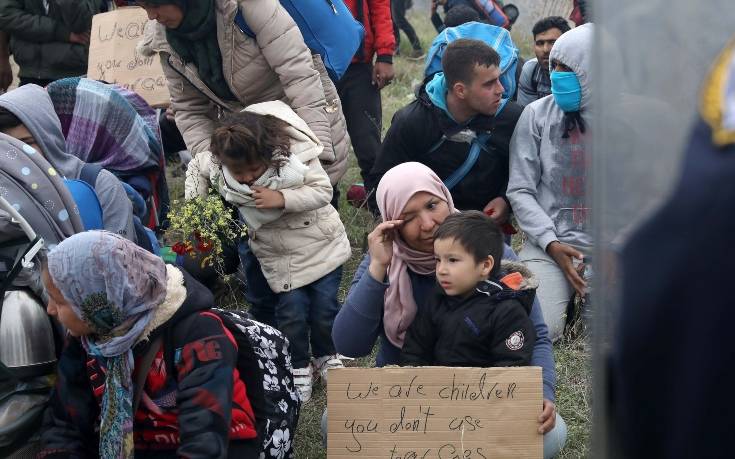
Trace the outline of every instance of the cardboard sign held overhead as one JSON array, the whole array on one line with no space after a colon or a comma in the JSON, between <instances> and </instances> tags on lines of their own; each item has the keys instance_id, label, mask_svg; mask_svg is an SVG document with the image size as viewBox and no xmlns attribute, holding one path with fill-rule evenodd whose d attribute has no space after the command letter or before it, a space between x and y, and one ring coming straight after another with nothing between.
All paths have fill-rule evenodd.
<instances>
[{"instance_id":1,"label":"cardboard sign held overhead","mask_svg":"<svg viewBox=\"0 0 735 459\"><path fill-rule=\"evenodd\" d=\"M538 418L542 409L542 380L540 367L515 367L507 368L394 367L390 368L350 368L330 370L328 390L328 458L446 459L541 458L543 454L543 436L538 433Z\"/></svg>"},{"instance_id":2,"label":"cardboard sign held overhead","mask_svg":"<svg viewBox=\"0 0 735 459\"><path fill-rule=\"evenodd\" d=\"M141 95L152 107L164 107L171 104L166 79L163 73L158 54L149 57L140 55L135 48L143 36L144 28L148 20L145 10L138 7L125 7L110 12L98 14L93 17L88 64L88 78L95 79L118 84Z\"/></svg>"}]
</instances>

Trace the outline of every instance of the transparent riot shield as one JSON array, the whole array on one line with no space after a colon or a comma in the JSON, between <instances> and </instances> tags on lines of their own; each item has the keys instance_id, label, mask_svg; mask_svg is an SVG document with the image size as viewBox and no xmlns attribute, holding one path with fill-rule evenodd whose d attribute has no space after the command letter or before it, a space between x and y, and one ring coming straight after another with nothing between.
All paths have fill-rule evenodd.
<instances>
[{"instance_id":1,"label":"transparent riot shield","mask_svg":"<svg viewBox=\"0 0 735 459\"><path fill-rule=\"evenodd\" d=\"M665 200L680 172L680 162L698 112L700 87L714 60L735 32L735 7L731 0L692 1L688 0L599 0L592 3L596 32L594 78L595 119L593 141L592 179L588 185L596 243L594 295L595 319L592 336L594 343L594 416L592 457L620 457L608 429L608 388L607 360L616 335L616 320L620 311L620 274L616 256L630 235Z\"/></svg>"}]
</instances>

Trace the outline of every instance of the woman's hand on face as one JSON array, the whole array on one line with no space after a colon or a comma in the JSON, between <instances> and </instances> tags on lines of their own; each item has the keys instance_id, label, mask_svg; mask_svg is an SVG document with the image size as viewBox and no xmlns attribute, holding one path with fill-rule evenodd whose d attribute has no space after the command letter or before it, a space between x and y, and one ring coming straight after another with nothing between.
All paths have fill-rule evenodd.
<instances>
[{"instance_id":1,"label":"woman's hand on face","mask_svg":"<svg viewBox=\"0 0 735 459\"><path fill-rule=\"evenodd\" d=\"M547 399L543 399L542 412L538 419L540 425L538 430L539 434L545 434L552 430L555 426L556 415L555 404L551 401Z\"/></svg>"},{"instance_id":2,"label":"woman's hand on face","mask_svg":"<svg viewBox=\"0 0 735 459\"><path fill-rule=\"evenodd\" d=\"M392 259L393 253L393 242L399 227L403 224L403 220L392 220L381 223L369 234L367 239L368 245L368 249L371 259L369 270L374 279L379 282L383 282L389 265Z\"/></svg>"},{"instance_id":3,"label":"woman's hand on face","mask_svg":"<svg viewBox=\"0 0 735 459\"><path fill-rule=\"evenodd\" d=\"M259 186L252 186L253 193L253 197L255 200L255 207L259 209L283 209L285 206L285 200L283 194L279 191Z\"/></svg>"}]
</instances>

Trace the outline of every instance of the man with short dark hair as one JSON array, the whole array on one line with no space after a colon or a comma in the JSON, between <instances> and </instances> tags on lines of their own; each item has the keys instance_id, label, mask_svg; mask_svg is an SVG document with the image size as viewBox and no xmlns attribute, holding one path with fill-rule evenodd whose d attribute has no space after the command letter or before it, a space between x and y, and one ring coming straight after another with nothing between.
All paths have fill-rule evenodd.
<instances>
[{"instance_id":1,"label":"man with short dark hair","mask_svg":"<svg viewBox=\"0 0 735 459\"><path fill-rule=\"evenodd\" d=\"M458 39L448 45L442 59L443 72L438 72L420 88L417 99L395 113L381 150L367 183L368 189L375 188L385 172L398 164L411 161L421 162L431 168L450 188L456 207L463 210L475 209L491 214L499 224L507 220L510 208L505 198L509 170L508 157L510 138L521 111L519 105L505 99L499 66L500 58L497 52L482 40ZM473 147L478 155L471 162Z\"/></svg>"},{"instance_id":2,"label":"man with short dark hair","mask_svg":"<svg viewBox=\"0 0 735 459\"><path fill-rule=\"evenodd\" d=\"M534 26L532 30L534 38L534 51L536 58L530 60L525 63L521 72L518 95L518 103L523 106L551 94L551 86L549 68L549 56L552 48L557 39L565 32L571 29L564 17L552 16L539 20Z\"/></svg>"}]
</instances>

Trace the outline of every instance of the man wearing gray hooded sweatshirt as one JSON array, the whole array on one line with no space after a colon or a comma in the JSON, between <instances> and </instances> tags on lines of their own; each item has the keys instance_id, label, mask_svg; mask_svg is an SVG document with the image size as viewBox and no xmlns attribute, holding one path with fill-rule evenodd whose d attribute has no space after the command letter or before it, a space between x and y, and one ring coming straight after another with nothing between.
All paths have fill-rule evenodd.
<instances>
[{"instance_id":1,"label":"man wearing gray hooded sweatshirt","mask_svg":"<svg viewBox=\"0 0 735 459\"><path fill-rule=\"evenodd\" d=\"M0 96L0 131L24 142L37 150L54 167L48 173L52 175L58 173L68 179L79 179L84 162L75 156L66 153L66 143L60 122L55 112L52 102L45 89L33 84L27 84ZM102 169L97 177L94 187L102 209L103 228L137 243L134 229L132 204L118 178L109 171Z\"/></svg>"},{"instance_id":2,"label":"man wearing gray hooded sweatshirt","mask_svg":"<svg viewBox=\"0 0 735 459\"><path fill-rule=\"evenodd\" d=\"M551 339L558 340L563 334L567 305L575 292L585 295L587 284L581 273L584 267L583 258L590 251L592 244L589 225L589 210L586 199L587 153L587 128L591 123L590 102L590 74L592 54L593 24L585 24L561 35L550 53L552 94L527 105L519 119L510 144L510 173L507 194L520 227L528 238L519 256L541 281L537 293Z\"/></svg>"}]
</instances>

